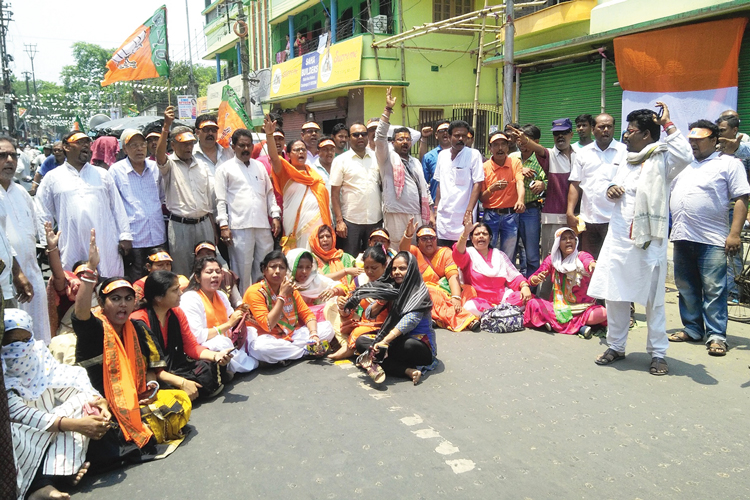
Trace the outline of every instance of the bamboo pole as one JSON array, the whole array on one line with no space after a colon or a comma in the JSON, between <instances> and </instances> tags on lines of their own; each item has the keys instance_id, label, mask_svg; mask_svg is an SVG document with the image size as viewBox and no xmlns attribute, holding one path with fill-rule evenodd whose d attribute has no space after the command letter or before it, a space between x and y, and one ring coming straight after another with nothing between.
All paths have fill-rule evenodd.
<instances>
[{"instance_id":1,"label":"bamboo pole","mask_svg":"<svg viewBox=\"0 0 750 500\"><path fill-rule=\"evenodd\" d=\"M480 79L481 75L484 39L486 20L486 15L482 17L482 28L479 37L479 43L477 61L477 70L474 94L473 112L472 121L472 127L475 131L476 135L477 117L477 113L479 94ZM488 4L488 0L484 0L484 4L485 10Z\"/></svg>"}]
</instances>

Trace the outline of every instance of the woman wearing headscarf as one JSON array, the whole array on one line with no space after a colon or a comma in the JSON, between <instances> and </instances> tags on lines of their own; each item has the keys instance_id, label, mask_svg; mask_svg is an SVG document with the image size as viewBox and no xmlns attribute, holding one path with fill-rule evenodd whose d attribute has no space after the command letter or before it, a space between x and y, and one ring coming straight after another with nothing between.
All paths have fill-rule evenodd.
<instances>
[{"instance_id":1,"label":"woman wearing headscarf","mask_svg":"<svg viewBox=\"0 0 750 500\"><path fill-rule=\"evenodd\" d=\"M213 351L199 344L192 333L186 315L179 306L182 293L179 276L167 270L159 270L149 274L144 283L145 306L131 315L131 319L143 322L149 330L154 343L158 345L163 354L166 365L165 369L157 371L157 378L160 382L185 391L192 400L212 397L220 393L222 389L218 367L226 366L232 357L233 346L218 352Z\"/></svg>"},{"instance_id":2,"label":"woman wearing headscarf","mask_svg":"<svg viewBox=\"0 0 750 500\"><path fill-rule=\"evenodd\" d=\"M546 257L540 267L529 279L531 285L537 286L543 282L551 272L553 291L553 302L539 298L533 298L527 302L524 317L524 326L543 327L558 333L571 334L581 333L586 339L591 337L592 326L597 325L606 326L606 308L595 304L595 300L587 295L588 287L596 262L591 254L577 250L578 240L573 230L567 227L556 230L555 239L550 255Z\"/></svg>"},{"instance_id":3,"label":"woman wearing headscarf","mask_svg":"<svg viewBox=\"0 0 750 500\"><path fill-rule=\"evenodd\" d=\"M453 258L455 262L462 271L465 285L473 286L477 296L464 304L464 308L479 318L483 311L501 303L508 303L512 305L523 305L531 298L531 294L528 281L522 276L504 253L489 246L492 236L492 232L489 226L483 222L473 223L469 220L464 226L464 231L453 247ZM471 240L472 246L467 246L467 240Z\"/></svg>"},{"instance_id":4,"label":"woman wearing headscarf","mask_svg":"<svg viewBox=\"0 0 750 500\"><path fill-rule=\"evenodd\" d=\"M342 297L348 294L348 287L317 272L317 264L313 256L309 251L297 248L290 251L287 255L287 259L290 265L289 275L301 296L310 309L316 316L316 321L327 321L323 312L329 302L334 309L336 302L334 297Z\"/></svg>"},{"instance_id":5,"label":"woman wearing headscarf","mask_svg":"<svg viewBox=\"0 0 750 500\"><path fill-rule=\"evenodd\" d=\"M330 225L321 225L317 229L309 238L310 249L317 259L320 272L327 277L335 281L339 281L350 289L353 288L353 279L363 273L363 270L357 266L354 257L336 248L336 236Z\"/></svg>"},{"instance_id":6,"label":"woman wearing headscarf","mask_svg":"<svg viewBox=\"0 0 750 500\"><path fill-rule=\"evenodd\" d=\"M98 295L99 308L92 309L93 289L98 277L96 271L100 258L92 228L87 268L81 275L81 286L77 294L72 321L77 338L76 349L76 363L85 368L93 387L105 396L114 419L110 429L103 438L90 444L87 457L93 468L106 469L124 462L136 463L167 456L183 441L182 426L172 428L168 434L143 422L152 404L167 405L171 411L164 418L173 423L173 416L187 424L192 407L189 397L181 390L160 390L154 371L166 366L159 349L144 326L136 324L129 318L135 307L135 291L128 281L120 277L110 278L101 283ZM161 450L156 444L164 444Z\"/></svg>"},{"instance_id":7,"label":"woman wearing headscarf","mask_svg":"<svg viewBox=\"0 0 750 500\"><path fill-rule=\"evenodd\" d=\"M431 325L431 315L432 303L429 292L422 279L415 256L407 252L399 252L388 265L383 275L377 280L359 287L354 291L345 305L345 309L352 310L363 298L374 298L377 302L368 307L367 317L375 317L383 307L389 306L389 313L376 337L360 336L356 342L357 351L363 353L358 359L358 363L376 383L382 383L387 375L410 378L416 386L420 380L424 371L434 369L437 363L436 355L437 349L435 333Z\"/></svg>"},{"instance_id":8,"label":"woman wearing headscarf","mask_svg":"<svg viewBox=\"0 0 750 500\"><path fill-rule=\"evenodd\" d=\"M84 369L58 363L41 340L34 340L31 316L19 309L6 309L4 319L5 335L2 342L2 361L9 408L17 470L17 499L23 499L33 494L46 498L70 498L59 490L78 483L90 465L85 460L89 439L100 439L110 428L111 416L106 400L93 388Z\"/></svg>"}]
</instances>

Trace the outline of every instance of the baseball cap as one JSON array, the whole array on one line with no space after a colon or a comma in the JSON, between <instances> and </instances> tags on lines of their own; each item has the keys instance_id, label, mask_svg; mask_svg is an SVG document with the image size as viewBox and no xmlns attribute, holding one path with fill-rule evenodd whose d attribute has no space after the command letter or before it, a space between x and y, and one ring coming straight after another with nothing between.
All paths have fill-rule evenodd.
<instances>
[{"instance_id":1,"label":"baseball cap","mask_svg":"<svg viewBox=\"0 0 750 500\"><path fill-rule=\"evenodd\" d=\"M136 136L140 136L145 139L143 133L136 129L127 129L122 132L120 139L122 148L129 143L132 138Z\"/></svg>"},{"instance_id":2,"label":"baseball cap","mask_svg":"<svg viewBox=\"0 0 750 500\"><path fill-rule=\"evenodd\" d=\"M554 132L558 132L570 130L572 131L573 127L571 120L568 118L562 118L553 121L551 131Z\"/></svg>"},{"instance_id":3,"label":"baseball cap","mask_svg":"<svg viewBox=\"0 0 750 500\"><path fill-rule=\"evenodd\" d=\"M490 137L489 142L490 144L497 140L504 140L509 142L510 140L507 135L503 132L498 131L498 132L493 133Z\"/></svg>"},{"instance_id":4,"label":"baseball cap","mask_svg":"<svg viewBox=\"0 0 750 500\"><path fill-rule=\"evenodd\" d=\"M173 129L170 133L170 139L179 142L187 142L196 141L196 139L192 132L191 128L184 126L178 126Z\"/></svg>"},{"instance_id":5,"label":"baseball cap","mask_svg":"<svg viewBox=\"0 0 750 500\"><path fill-rule=\"evenodd\" d=\"M214 127L218 128L218 124L214 121L212 120L208 120L203 122L197 127L200 129L202 129L206 127Z\"/></svg>"},{"instance_id":6,"label":"baseball cap","mask_svg":"<svg viewBox=\"0 0 750 500\"><path fill-rule=\"evenodd\" d=\"M315 122L307 122L302 126L301 130L311 129L315 129L320 130L320 126Z\"/></svg>"}]
</instances>

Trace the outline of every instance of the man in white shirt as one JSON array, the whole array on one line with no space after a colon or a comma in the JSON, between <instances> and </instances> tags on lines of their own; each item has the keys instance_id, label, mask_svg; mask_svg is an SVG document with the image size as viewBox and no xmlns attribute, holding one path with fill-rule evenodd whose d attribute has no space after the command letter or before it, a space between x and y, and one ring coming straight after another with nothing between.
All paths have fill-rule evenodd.
<instances>
[{"instance_id":1,"label":"man in white shirt","mask_svg":"<svg viewBox=\"0 0 750 500\"><path fill-rule=\"evenodd\" d=\"M167 240L162 207L162 198L159 187L159 171L155 162L147 159L147 142L142 133L136 129L128 129L123 131L120 138L122 149L126 152L127 157L113 164L109 170L121 197L131 223L131 230L133 234L133 257L125 266L125 275L131 282L135 282L147 274L145 267L147 257L151 248L164 246Z\"/></svg>"},{"instance_id":2,"label":"man in white shirt","mask_svg":"<svg viewBox=\"0 0 750 500\"><path fill-rule=\"evenodd\" d=\"M438 245L443 246L452 246L458 239L464 229L464 222L474 218L474 210L480 195L484 176L482 157L479 151L465 146L470 128L469 124L462 120L455 120L448 126L448 133L451 143L451 148L439 151L434 177L438 184L434 204L436 208L432 216L432 221L436 226L438 237Z\"/></svg>"},{"instance_id":3,"label":"man in white shirt","mask_svg":"<svg viewBox=\"0 0 750 500\"><path fill-rule=\"evenodd\" d=\"M195 134L198 140L193 149L193 156L199 161L203 162L213 177L215 173L216 169L220 164L233 158L234 156L233 151L229 148L225 148L217 143L218 128L217 117L212 114L202 114L197 117L195 123Z\"/></svg>"},{"instance_id":4,"label":"man in white shirt","mask_svg":"<svg viewBox=\"0 0 750 500\"><path fill-rule=\"evenodd\" d=\"M595 119L594 134L595 142L579 150L572 166L569 178L570 182L567 205L567 225L575 230L578 224L574 211L581 195L580 218L586 223L586 229L581 235L581 249L597 259L606 236L613 205L606 197L606 192L620 164L624 162L627 152L626 146L613 138L615 121L610 114L600 114Z\"/></svg>"},{"instance_id":5,"label":"man in white shirt","mask_svg":"<svg viewBox=\"0 0 750 500\"><path fill-rule=\"evenodd\" d=\"M174 106L169 106L165 111L163 128L157 145L156 158L160 174L160 186L164 193L166 206L170 213L167 234L170 251L173 260L172 271L179 275L191 276L194 257L193 250L198 243L205 240L215 241L215 232L211 217L215 204L213 177L204 162L198 162L192 153L196 139L189 127L176 127L170 132L170 128L174 118ZM174 153L167 157L167 140L171 140Z\"/></svg>"},{"instance_id":6,"label":"man in white shirt","mask_svg":"<svg viewBox=\"0 0 750 500\"><path fill-rule=\"evenodd\" d=\"M315 162L310 166L324 179L330 197L331 188L330 178L333 161L336 155L336 143L330 136L323 136L318 144L318 157Z\"/></svg>"},{"instance_id":7,"label":"man in white shirt","mask_svg":"<svg viewBox=\"0 0 750 500\"><path fill-rule=\"evenodd\" d=\"M236 157L219 165L215 175L215 188L218 214L217 221L221 230L221 238L228 246L232 269L239 275L241 292L246 289L261 277L260 263L267 254L273 250L274 239L281 231L280 209L276 202L272 183L263 164L251 158L253 147L252 134L246 129L237 129L232 136L232 145ZM272 228L269 222L269 216L272 220Z\"/></svg>"},{"instance_id":8,"label":"man in white shirt","mask_svg":"<svg viewBox=\"0 0 750 500\"><path fill-rule=\"evenodd\" d=\"M111 175L105 170L90 164L91 152L91 139L83 132L73 131L64 135L62 140L67 162L45 175L41 182L35 199L38 234L45 234L43 228L44 222L56 220L60 231L59 247L63 268L70 271L75 262L87 259L91 236L91 229L95 229L100 256L99 273L101 277L113 277L122 276L124 271L121 253L126 255L131 251L133 238L127 213Z\"/></svg>"},{"instance_id":9,"label":"man in white shirt","mask_svg":"<svg viewBox=\"0 0 750 500\"><path fill-rule=\"evenodd\" d=\"M350 149L333 160L330 179L332 204L335 220L338 247L348 254L355 256L366 247L369 234L372 230L381 226L382 220L382 201L378 166L374 156L374 152L367 147L367 129L363 123L354 123L349 127Z\"/></svg>"},{"instance_id":10,"label":"man in white shirt","mask_svg":"<svg viewBox=\"0 0 750 500\"><path fill-rule=\"evenodd\" d=\"M301 139L305 144L307 151L307 164L312 166L318 158L318 144L321 130L319 125L315 121L310 121L303 124L301 131Z\"/></svg>"},{"instance_id":11,"label":"man in white shirt","mask_svg":"<svg viewBox=\"0 0 750 500\"><path fill-rule=\"evenodd\" d=\"M670 335L670 341L705 341L709 354L715 356L724 356L728 348L726 340L727 310L726 256L735 254L740 248L740 233L747 215L747 206L750 189L744 167L738 159L718 153L716 149L719 133L719 127L709 120L699 120L690 125L689 140L695 160L672 181L670 206L673 220L670 238L674 246L674 276L679 295L679 308L684 330ZM728 220L729 205L733 199L735 203L732 222Z\"/></svg>"}]
</instances>

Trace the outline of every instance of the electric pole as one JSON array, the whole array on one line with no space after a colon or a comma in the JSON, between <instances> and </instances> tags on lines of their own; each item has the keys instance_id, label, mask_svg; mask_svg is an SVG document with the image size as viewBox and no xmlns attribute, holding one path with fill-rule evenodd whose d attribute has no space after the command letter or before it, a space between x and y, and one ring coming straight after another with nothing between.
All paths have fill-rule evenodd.
<instances>
[{"instance_id":1,"label":"electric pole","mask_svg":"<svg viewBox=\"0 0 750 500\"><path fill-rule=\"evenodd\" d=\"M32 72L31 72L33 84L34 92L36 95L37 89L35 81L34 59L37 52L37 44L25 44L25 51L30 58L31 62L31 66Z\"/></svg>"},{"instance_id":2,"label":"electric pole","mask_svg":"<svg viewBox=\"0 0 750 500\"><path fill-rule=\"evenodd\" d=\"M240 50L240 59L242 79L243 84L242 89L242 105L248 117L251 117L250 86L249 69L249 54L248 37L249 31L246 19L243 3L241 0L235 0L238 10L237 20L244 25L244 31L239 31L245 35L239 36Z\"/></svg>"},{"instance_id":3,"label":"electric pole","mask_svg":"<svg viewBox=\"0 0 750 500\"><path fill-rule=\"evenodd\" d=\"M8 27L12 17L12 12L8 10L9 5L0 0L0 64L2 64L3 90L8 123L8 132L12 137L15 133L14 106L10 75L9 63L13 60L12 56L7 54L6 38Z\"/></svg>"},{"instance_id":4,"label":"electric pole","mask_svg":"<svg viewBox=\"0 0 750 500\"><path fill-rule=\"evenodd\" d=\"M186 12L187 29L188 41L189 67L189 71L188 94L197 97L197 89L195 84L195 80L193 70L192 43L190 37L189 13L188 6L188 0L185 0Z\"/></svg>"},{"instance_id":5,"label":"electric pole","mask_svg":"<svg viewBox=\"0 0 750 500\"><path fill-rule=\"evenodd\" d=\"M31 74L27 71L22 72L23 76L24 74L25 79L27 94L27 95L31 96L29 81L30 77Z\"/></svg>"}]
</instances>

